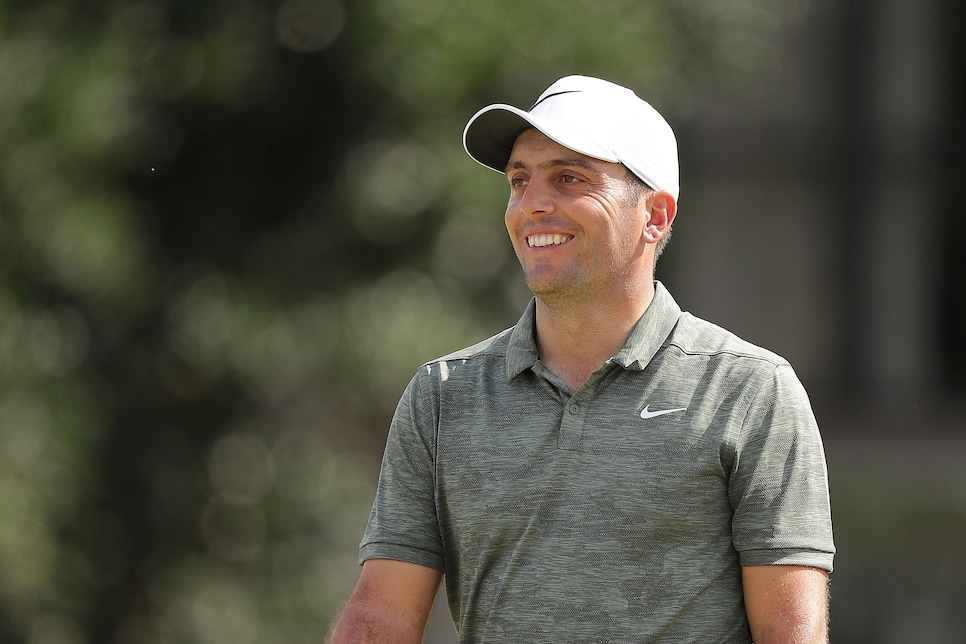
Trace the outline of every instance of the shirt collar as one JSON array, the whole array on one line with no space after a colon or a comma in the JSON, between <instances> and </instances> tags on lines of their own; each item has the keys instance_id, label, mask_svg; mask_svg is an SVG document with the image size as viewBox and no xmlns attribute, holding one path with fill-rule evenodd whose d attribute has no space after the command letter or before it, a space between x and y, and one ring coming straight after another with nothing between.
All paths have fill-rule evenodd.
<instances>
[{"instance_id":1,"label":"shirt collar","mask_svg":"<svg viewBox=\"0 0 966 644\"><path fill-rule=\"evenodd\" d=\"M658 351L672 331L682 313L681 309L661 282L655 281L655 297L633 329L622 347L611 360L627 369L642 370ZM535 299L531 299L525 311L510 335L506 356L507 378L508 382L527 369L531 368L536 364L538 356L534 333L535 317Z\"/></svg>"},{"instance_id":2,"label":"shirt collar","mask_svg":"<svg viewBox=\"0 0 966 644\"><path fill-rule=\"evenodd\" d=\"M614 356L613 361L628 369L643 370L664 343L677 323L682 311L674 299L661 282L655 281L655 297L628 337L620 351Z\"/></svg>"},{"instance_id":3,"label":"shirt collar","mask_svg":"<svg viewBox=\"0 0 966 644\"><path fill-rule=\"evenodd\" d=\"M521 318L511 332L507 348L506 357L507 383L519 374L535 365L538 358L538 354L535 339L535 313L536 299L532 297Z\"/></svg>"}]
</instances>

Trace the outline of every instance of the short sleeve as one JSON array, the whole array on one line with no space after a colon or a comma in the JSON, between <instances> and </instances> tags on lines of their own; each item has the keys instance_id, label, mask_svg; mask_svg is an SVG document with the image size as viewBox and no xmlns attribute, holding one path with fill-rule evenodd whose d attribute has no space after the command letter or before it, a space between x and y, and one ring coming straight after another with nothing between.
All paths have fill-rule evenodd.
<instances>
[{"instance_id":1,"label":"short sleeve","mask_svg":"<svg viewBox=\"0 0 966 644\"><path fill-rule=\"evenodd\" d=\"M376 558L395 559L440 569L445 569L435 501L435 449L438 418L432 396L427 394L432 367L425 367L410 382L398 404L391 425L382 462L376 495L365 533L360 545L359 563Z\"/></svg>"},{"instance_id":2,"label":"short sleeve","mask_svg":"<svg viewBox=\"0 0 966 644\"><path fill-rule=\"evenodd\" d=\"M742 565L799 565L816 567L831 571L834 552L826 461L822 439L805 390L790 366L783 364L775 367L770 375L764 378L743 422L734 465L729 482L729 493L734 511L733 524L733 541Z\"/></svg>"}]
</instances>

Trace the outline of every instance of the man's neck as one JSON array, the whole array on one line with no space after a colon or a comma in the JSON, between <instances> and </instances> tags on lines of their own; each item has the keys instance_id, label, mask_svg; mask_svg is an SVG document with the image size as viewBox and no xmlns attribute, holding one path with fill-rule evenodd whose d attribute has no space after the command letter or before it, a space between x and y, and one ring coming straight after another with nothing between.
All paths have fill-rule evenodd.
<instances>
[{"instance_id":1,"label":"man's neck","mask_svg":"<svg viewBox=\"0 0 966 644\"><path fill-rule=\"evenodd\" d=\"M536 313L536 335L539 358L546 367L562 378L575 391L581 387L595 371L618 352L653 299L655 290L653 280L649 282L631 297L619 298L603 301L572 302L558 303L537 298Z\"/></svg>"}]
</instances>

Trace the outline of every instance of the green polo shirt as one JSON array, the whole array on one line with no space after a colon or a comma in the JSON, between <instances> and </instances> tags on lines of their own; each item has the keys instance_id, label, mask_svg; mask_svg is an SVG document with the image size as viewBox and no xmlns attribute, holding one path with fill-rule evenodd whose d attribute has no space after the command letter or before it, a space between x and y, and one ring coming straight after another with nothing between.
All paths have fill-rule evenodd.
<instances>
[{"instance_id":1,"label":"green polo shirt","mask_svg":"<svg viewBox=\"0 0 966 644\"><path fill-rule=\"evenodd\" d=\"M472 347L423 365L407 387L392 421L373 510L361 545L360 560L385 557L445 570L450 609L462 642L750 642L742 598L741 565L790 564L832 569L833 547L824 450L807 395L787 361L681 310L660 282L655 298L619 352L575 392L539 362L534 337L535 306L532 302L516 326Z\"/></svg>"}]
</instances>

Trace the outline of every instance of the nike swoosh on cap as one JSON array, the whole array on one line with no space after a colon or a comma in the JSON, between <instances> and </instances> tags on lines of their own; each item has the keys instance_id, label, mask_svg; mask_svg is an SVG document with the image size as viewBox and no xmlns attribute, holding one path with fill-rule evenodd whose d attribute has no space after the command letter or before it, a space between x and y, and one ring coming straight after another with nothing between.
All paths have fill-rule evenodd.
<instances>
[{"instance_id":1,"label":"nike swoosh on cap","mask_svg":"<svg viewBox=\"0 0 966 644\"><path fill-rule=\"evenodd\" d=\"M548 95L541 98L535 103L531 107L529 111L532 111L536 107L546 100L553 97L565 94L574 93L580 93L582 90L566 90L564 91L556 92Z\"/></svg>"}]
</instances>

